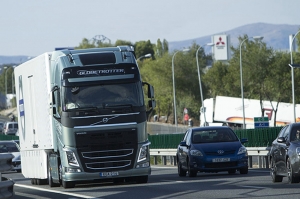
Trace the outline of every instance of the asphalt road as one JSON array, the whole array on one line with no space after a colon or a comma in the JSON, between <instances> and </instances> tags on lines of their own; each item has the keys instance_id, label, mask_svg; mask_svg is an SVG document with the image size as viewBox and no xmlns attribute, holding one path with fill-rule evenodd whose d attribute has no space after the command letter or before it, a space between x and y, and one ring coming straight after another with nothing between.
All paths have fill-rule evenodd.
<instances>
[{"instance_id":1,"label":"asphalt road","mask_svg":"<svg viewBox=\"0 0 300 199\"><path fill-rule=\"evenodd\" d=\"M15 183L14 187L15 195L14 199L27 199L31 198L48 199L52 198L59 199L101 198L110 199L142 198L147 199L165 199L172 198L184 199L207 198L221 199L244 198L253 198L257 199L264 198L281 199L286 197L291 198L299 198L299 192L300 184L289 184L286 177L282 183L272 183L268 169L249 169L249 174L243 175L237 173L230 176L227 172L213 173L198 173L197 177L193 178L185 177L179 177L177 174L177 168L173 166L152 166L152 173L147 184L142 184L129 183L115 184L111 182L94 184L81 184L72 189L64 189L63 187L51 188L47 185L31 185L29 179L25 179L22 174L13 172L2 175L14 179Z\"/></svg>"}]
</instances>

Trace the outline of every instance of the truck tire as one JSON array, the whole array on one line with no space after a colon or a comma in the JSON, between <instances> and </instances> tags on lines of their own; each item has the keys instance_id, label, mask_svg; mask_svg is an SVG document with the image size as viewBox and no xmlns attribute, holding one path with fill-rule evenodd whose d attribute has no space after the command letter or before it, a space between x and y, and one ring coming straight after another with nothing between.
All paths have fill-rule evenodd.
<instances>
[{"instance_id":1,"label":"truck tire","mask_svg":"<svg viewBox=\"0 0 300 199\"><path fill-rule=\"evenodd\" d=\"M146 176L140 176L136 177L136 183L140 183L138 184L143 183L147 183L148 181L148 175Z\"/></svg>"},{"instance_id":2,"label":"truck tire","mask_svg":"<svg viewBox=\"0 0 300 199\"><path fill-rule=\"evenodd\" d=\"M47 183L47 179L37 179L37 185L46 185Z\"/></svg>"},{"instance_id":3,"label":"truck tire","mask_svg":"<svg viewBox=\"0 0 300 199\"><path fill-rule=\"evenodd\" d=\"M75 182L67 181L62 180L62 185L65 189L70 188L74 188L75 186Z\"/></svg>"},{"instance_id":4,"label":"truck tire","mask_svg":"<svg viewBox=\"0 0 300 199\"><path fill-rule=\"evenodd\" d=\"M50 169L50 165L49 167L50 164L48 164L48 183L50 187L59 187L60 185L60 183L54 183L52 177Z\"/></svg>"},{"instance_id":5,"label":"truck tire","mask_svg":"<svg viewBox=\"0 0 300 199\"><path fill-rule=\"evenodd\" d=\"M31 179L31 184L34 185L36 184L36 179L32 178Z\"/></svg>"}]
</instances>

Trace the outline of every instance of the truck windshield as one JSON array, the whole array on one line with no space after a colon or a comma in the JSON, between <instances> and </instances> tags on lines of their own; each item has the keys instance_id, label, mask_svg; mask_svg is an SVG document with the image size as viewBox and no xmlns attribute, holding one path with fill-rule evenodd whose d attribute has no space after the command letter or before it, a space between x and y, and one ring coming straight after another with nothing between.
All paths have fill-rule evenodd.
<instances>
[{"instance_id":1,"label":"truck windshield","mask_svg":"<svg viewBox=\"0 0 300 199\"><path fill-rule=\"evenodd\" d=\"M120 105L133 106L143 106L144 104L142 87L140 82L135 82L137 83L132 83L104 85L89 86L69 87L64 87L64 93L63 106L65 111L73 109L100 108L104 108L108 106L116 106Z\"/></svg>"}]
</instances>

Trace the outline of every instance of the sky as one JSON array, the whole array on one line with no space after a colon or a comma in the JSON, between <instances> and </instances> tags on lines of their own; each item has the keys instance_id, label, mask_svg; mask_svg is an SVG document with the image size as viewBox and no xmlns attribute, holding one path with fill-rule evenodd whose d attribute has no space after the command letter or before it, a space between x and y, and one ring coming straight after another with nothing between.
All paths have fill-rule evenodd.
<instances>
[{"instance_id":1,"label":"sky","mask_svg":"<svg viewBox=\"0 0 300 199\"><path fill-rule=\"evenodd\" d=\"M153 43L156 43L157 39L165 39L169 42L188 40L224 32L245 25L259 22L273 24L277 24L300 25L300 14L299 10L300 4L300 0L152 0L150 1L140 0L31 0L0 0L0 55L5 56L17 56L21 55L30 56L37 56L45 52L49 52L59 47L74 47L79 45L84 38L90 40L97 36L102 35L113 43L117 40L125 40L134 43L138 41L145 41L149 40Z\"/></svg>"}]
</instances>

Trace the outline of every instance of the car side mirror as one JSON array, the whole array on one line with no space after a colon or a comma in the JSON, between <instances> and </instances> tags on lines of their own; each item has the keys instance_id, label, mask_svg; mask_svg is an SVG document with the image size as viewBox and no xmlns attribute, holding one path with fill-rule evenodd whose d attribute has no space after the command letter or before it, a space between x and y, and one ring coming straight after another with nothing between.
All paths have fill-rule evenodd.
<instances>
[{"instance_id":1,"label":"car side mirror","mask_svg":"<svg viewBox=\"0 0 300 199\"><path fill-rule=\"evenodd\" d=\"M181 141L180 144L180 146L188 146L185 141Z\"/></svg>"},{"instance_id":2,"label":"car side mirror","mask_svg":"<svg viewBox=\"0 0 300 199\"><path fill-rule=\"evenodd\" d=\"M239 141L243 144L249 141L248 140L247 138L243 138Z\"/></svg>"},{"instance_id":3,"label":"car side mirror","mask_svg":"<svg viewBox=\"0 0 300 199\"><path fill-rule=\"evenodd\" d=\"M279 137L277 140L278 143L285 143L286 141L287 140L283 137Z\"/></svg>"}]
</instances>

